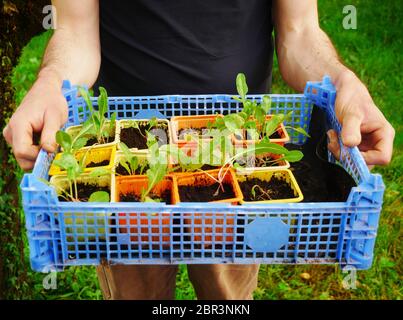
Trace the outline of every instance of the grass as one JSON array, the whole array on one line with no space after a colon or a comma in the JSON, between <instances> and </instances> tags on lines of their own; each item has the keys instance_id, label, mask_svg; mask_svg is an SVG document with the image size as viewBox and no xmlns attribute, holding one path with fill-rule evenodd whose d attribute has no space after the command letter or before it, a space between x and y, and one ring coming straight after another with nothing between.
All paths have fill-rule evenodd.
<instances>
[{"instance_id":1,"label":"grass","mask_svg":"<svg viewBox=\"0 0 403 320\"><path fill-rule=\"evenodd\" d=\"M342 279L345 275L335 266L302 266L266 265L260 267L258 287L254 294L255 299L402 299L401 222L403 183L402 178L403 158L402 137L401 132L403 122L401 108L403 82L400 68L403 64L401 53L403 51L402 36L403 25L401 18L403 12L400 0L388 1L340 1L320 0L319 5L321 26L331 37L343 61L358 74L368 87L376 103L397 130L393 162L387 167L373 170L382 174L387 187L385 192L384 203L376 245L374 265L370 270L358 272L358 287L354 290L345 290L342 286ZM44 275L36 273L30 274L34 289L32 297L39 299L100 299L101 295L93 267L73 267L57 275L57 289L48 291L43 289L42 282ZM18 66L14 70L13 82L16 90L16 98L19 103L34 80L44 48L50 34L45 33L31 40L24 50ZM176 299L195 299L194 291L188 279L185 266L181 266L177 278ZM342 7L351 3L357 7L358 30L344 30L342 26ZM273 74L273 92L278 93L293 92L281 79L276 62ZM310 278L302 277L303 272L309 274Z\"/></svg>"}]
</instances>

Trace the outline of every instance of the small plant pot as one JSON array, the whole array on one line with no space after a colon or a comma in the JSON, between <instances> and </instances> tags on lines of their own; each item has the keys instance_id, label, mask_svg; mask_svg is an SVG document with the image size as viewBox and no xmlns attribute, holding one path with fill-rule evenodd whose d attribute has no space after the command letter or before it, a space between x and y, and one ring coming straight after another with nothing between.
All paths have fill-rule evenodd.
<instances>
[{"instance_id":1,"label":"small plant pot","mask_svg":"<svg viewBox=\"0 0 403 320\"><path fill-rule=\"evenodd\" d=\"M227 243L233 242L234 236L234 215L230 214L208 213L203 214L195 213L185 214L185 223L188 227L188 231L192 236L192 241L197 243L203 241L204 247L209 248L213 242L220 244L224 241ZM213 179L209 177L206 173L201 172L188 175L176 176L177 193L178 192L177 198L182 202L179 191L181 186L189 187L192 186L207 186L216 183ZM224 183L228 184L231 186L234 196L230 198L214 201L208 201L210 202L238 204L243 199L236 178L235 174L232 169L229 169L224 179ZM218 177L219 170L214 170L209 172L214 178Z\"/></svg>"},{"instance_id":2,"label":"small plant pot","mask_svg":"<svg viewBox=\"0 0 403 320\"><path fill-rule=\"evenodd\" d=\"M63 214L63 223L65 228L66 236L69 241L75 241L76 238L80 242L97 239L106 239L105 216L111 216L111 213L75 213L77 212L71 213L67 212ZM88 174L83 174L77 179L79 183L83 183L97 186L104 189L104 191L109 191L110 198L110 202L114 202L115 188L115 180L113 175L106 175L98 177L92 177ZM50 182L55 188L56 194L60 196L62 192L61 190L68 190L69 184L67 177L64 175L59 175L51 177Z\"/></svg>"},{"instance_id":3,"label":"small plant pot","mask_svg":"<svg viewBox=\"0 0 403 320\"><path fill-rule=\"evenodd\" d=\"M147 124L151 119L132 119L130 120L119 120L119 141L124 143L133 151L140 151L146 153L148 152L148 148L146 144L147 141L145 132L140 132L139 130L133 129L133 131L128 131L129 128L133 127L133 123L136 122L141 128L142 124ZM158 140L159 145L169 144L171 135L171 126L169 121L165 119L157 119L158 127L157 126L158 131L154 131L151 128L151 133L154 133ZM118 144L118 150L120 150L120 146Z\"/></svg>"},{"instance_id":4,"label":"small plant pot","mask_svg":"<svg viewBox=\"0 0 403 320\"><path fill-rule=\"evenodd\" d=\"M170 227L172 219L170 213L139 213L119 213L118 216L119 229L121 233L130 233L130 238L133 243L138 245L151 243L158 246L162 242L164 247L169 247L170 241ZM133 176L127 177L121 176L116 178L116 188L115 195L116 201L121 202L127 199L129 194L139 198L143 189L148 187L148 178L144 176ZM169 194L170 200L169 204L176 203L177 199L174 190L174 183L172 178L166 177L153 188L152 193L159 197Z\"/></svg>"},{"instance_id":5,"label":"small plant pot","mask_svg":"<svg viewBox=\"0 0 403 320\"><path fill-rule=\"evenodd\" d=\"M121 160L124 159L124 155L122 151L117 151L115 159L114 169L113 173L117 176L130 176L130 173L121 166L120 163ZM134 151L133 154L137 157L140 164L148 163L147 162L148 155L147 153ZM148 166L143 169L141 173L136 171L136 175L141 175L145 176Z\"/></svg>"},{"instance_id":6,"label":"small plant pot","mask_svg":"<svg viewBox=\"0 0 403 320\"><path fill-rule=\"evenodd\" d=\"M114 145L113 147L103 147L87 149L76 152L75 157L79 162L82 158L82 157L86 156L85 163L85 167L84 172L88 173L96 169L100 168L108 170L112 170L115 162L116 149ZM57 166L52 163L49 170L49 176L59 175L67 174L65 170ZM59 160L63 153L59 153L55 156L55 160Z\"/></svg>"},{"instance_id":7,"label":"small plant pot","mask_svg":"<svg viewBox=\"0 0 403 320\"><path fill-rule=\"evenodd\" d=\"M254 172L250 174L237 174L237 179L241 188L243 197L241 201L242 204L265 203L291 203L303 201L303 195L291 171L287 169L275 171L271 170ZM253 195L252 191L255 187L255 198ZM265 199L271 197L273 199Z\"/></svg>"},{"instance_id":8,"label":"small plant pot","mask_svg":"<svg viewBox=\"0 0 403 320\"><path fill-rule=\"evenodd\" d=\"M258 155L254 158L256 159L251 159L252 163L248 163L248 160L243 166L241 163L241 167L236 168L236 173L239 174L249 174L254 172L267 171L275 171L287 169L290 167L290 163L288 161L284 160L276 160L281 158L282 156L283 155L273 154L268 153L266 154ZM264 159L268 158L278 161L269 166L256 166L257 163L261 163L264 164Z\"/></svg>"},{"instance_id":9,"label":"small plant pot","mask_svg":"<svg viewBox=\"0 0 403 320\"><path fill-rule=\"evenodd\" d=\"M280 124L275 132L272 136L275 135L275 137L271 138L270 137L270 142L284 146L284 144L290 141L290 138L288 133L283 123L280 123ZM256 144L260 142L260 138L259 140L249 140L236 134L231 135L232 142L233 144L238 147L240 146L247 147L247 146ZM267 115L266 118L267 120L271 119L272 115ZM243 137L246 133L245 130L241 130Z\"/></svg>"},{"instance_id":10,"label":"small plant pot","mask_svg":"<svg viewBox=\"0 0 403 320\"><path fill-rule=\"evenodd\" d=\"M180 146L191 145L196 145L197 143L196 141L188 140L185 137L186 134L192 135L193 134L200 137L200 132L195 132L203 129L207 129L209 123L213 123L217 117L224 117L221 115L199 115L195 116L177 116L171 118L172 133L172 137L171 139L172 143L177 144ZM213 138L209 137L201 137L202 140L210 141Z\"/></svg>"},{"instance_id":11,"label":"small plant pot","mask_svg":"<svg viewBox=\"0 0 403 320\"><path fill-rule=\"evenodd\" d=\"M112 141L102 144L94 144L88 145L87 141L87 145L80 149L85 150L91 148L91 149L95 148L112 147L116 145L119 141L118 139L119 137L119 132L120 130L118 121L115 121L115 131L114 133L115 135ZM76 125L78 126L73 126L69 127L66 129L66 133L70 134L73 138L79 133L82 128L82 125ZM107 120L105 126L108 126L109 122ZM91 141L91 139L88 140Z\"/></svg>"}]
</instances>

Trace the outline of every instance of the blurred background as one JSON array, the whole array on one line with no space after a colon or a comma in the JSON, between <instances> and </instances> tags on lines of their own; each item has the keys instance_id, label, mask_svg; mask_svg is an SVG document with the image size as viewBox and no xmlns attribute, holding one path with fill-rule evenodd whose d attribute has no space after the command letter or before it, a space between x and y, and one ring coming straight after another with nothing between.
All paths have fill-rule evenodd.
<instances>
[{"instance_id":1,"label":"blurred background","mask_svg":"<svg viewBox=\"0 0 403 320\"><path fill-rule=\"evenodd\" d=\"M401 106L403 99L402 57L403 45L403 2L399 0L382 1L372 0L350 1L338 0L318 0L321 26L331 38L341 58L366 84L375 102L396 129L396 136L392 163L387 167L373 169L383 175L386 189L376 245L374 264L370 270L357 272L357 289L343 289L342 280L345 276L338 266L261 266L258 287L254 294L254 299L402 299L402 207L403 184L402 111ZM94 267L72 267L57 275L57 289L46 290L42 283L45 275L30 271L28 246L24 226L24 216L20 203L18 185L23 173L18 167L3 138L0 138L0 158L2 167L0 175L0 299L102 299ZM35 80L45 47L52 31L43 31L42 22L45 15L41 11L48 1L36 0L2 0L0 7L0 51L1 55L0 74L0 128L2 129ZM194 291L188 279L185 266L181 266L177 278L176 299L195 299ZM347 5L355 5L357 12L357 29L343 29L343 7ZM294 92L282 81L276 62L273 74L273 93L289 93Z\"/></svg>"}]
</instances>

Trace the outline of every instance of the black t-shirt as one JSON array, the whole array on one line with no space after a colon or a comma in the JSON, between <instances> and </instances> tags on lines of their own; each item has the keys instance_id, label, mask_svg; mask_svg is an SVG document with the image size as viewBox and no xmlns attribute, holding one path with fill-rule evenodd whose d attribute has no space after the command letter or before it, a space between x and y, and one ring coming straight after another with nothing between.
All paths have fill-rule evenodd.
<instances>
[{"instance_id":1,"label":"black t-shirt","mask_svg":"<svg viewBox=\"0 0 403 320\"><path fill-rule=\"evenodd\" d=\"M265 93L270 89L273 52L271 8L271 1L264 0L100 0L100 29L102 57L101 69L96 86L103 85L111 95L149 95L174 94L236 93L235 80L237 72L245 72L251 93Z\"/></svg>"}]
</instances>

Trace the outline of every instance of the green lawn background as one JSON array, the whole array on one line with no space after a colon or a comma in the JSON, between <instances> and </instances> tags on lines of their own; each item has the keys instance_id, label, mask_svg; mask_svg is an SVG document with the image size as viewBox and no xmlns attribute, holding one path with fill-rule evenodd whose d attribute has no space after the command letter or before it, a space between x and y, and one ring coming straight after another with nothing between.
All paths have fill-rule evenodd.
<instances>
[{"instance_id":1,"label":"green lawn background","mask_svg":"<svg viewBox=\"0 0 403 320\"><path fill-rule=\"evenodd\" d=\"M288 266L278 265L261 266L258 287L254 295L255 299L400 299L402 295L402 267L401 252L402 234L401 230L402 214L402 162L403 158L402 141L402 115L401 106L403 98L402 90L403 84L401 66L403 66L402 55L402 18L403 9L401 0L387 1L369 0L365 1L319 0L319 6L321 26L332 39L343 61L358 74L368 87L376 103L396 129L396 136L393 162L387 167L373 170L382 174L387 187L385 192L384 203L376 245L374 265L369 271L358 271L358 287L353 290L346 290L341 286L344 275L337 266ZM31 289L24 298L47 299L102 299L93 267L72 267L57 275L57 290L45 290L42 284L43 274L30 272L27 281ZM34 38L25 48L13 75L13 85L15 89L17 103L20 102L35 79L47 41L51 34L47 32ZM194 299L195 295L187 276L185 267L181 266L178 274L176 295L177 299ZM357 9L357 30L344 30L342 24L343 16L341 8L352 3ZM273 74L273 93L288 93L293 91L281 80L276 62ZM26 263L28 264L28 250L26 250Z\"/></svg>"}]
</instances>

